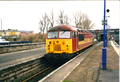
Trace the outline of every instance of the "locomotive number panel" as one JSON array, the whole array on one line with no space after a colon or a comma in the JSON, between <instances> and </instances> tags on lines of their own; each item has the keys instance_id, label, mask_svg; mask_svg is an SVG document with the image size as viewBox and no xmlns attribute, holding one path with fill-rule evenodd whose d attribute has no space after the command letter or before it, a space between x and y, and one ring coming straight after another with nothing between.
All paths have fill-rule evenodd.
<instances>
[{"instance_id":1,"label":"locomotive number panel","mask_svg":"<svg viewBox=\"0 0 120 82\"><path fill-rule=\"evenodd\" d=\"M54 47L54 51L61 51L61 47L60 44L55 44Z\"/></svg>"}]
</instances>

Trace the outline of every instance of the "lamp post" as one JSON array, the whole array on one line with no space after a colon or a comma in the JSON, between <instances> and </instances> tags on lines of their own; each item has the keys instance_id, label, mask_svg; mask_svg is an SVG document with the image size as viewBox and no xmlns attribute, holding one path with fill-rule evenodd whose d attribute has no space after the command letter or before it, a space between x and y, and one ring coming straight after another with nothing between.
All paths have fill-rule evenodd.
<instances>
[{"instance_id":1,"label":"lamp post","mask_svg":"<svg viewBox=\"0 0 120 82\"><path fill-rule=\"evenodd\" d=\"M104 0L104 20L102 20L102 24L104 29L103 36L103 42L102 55L102 69L106 70L104 69L106 69L106 63L107 65L106 59L106 55L108 54L106 54L105 41L105 25L107 25L107 20L105 19L106 15L106 11L108 12L111 10L108 9L106 10L106 4L106 0Z\"/></svg>"},{"instance_id":2,"label":"lamp post","mask_svg":"<svg viewBox=\"0 0 120 82\"><path fill-rule=\"evenodd\" d=\"M105 20L106 15L105 17L106 13L106 0L104 0L104 20L102 21L103 23L102 24L104 29L103 36L103 42L102 55L102 69L106 69L106 63L107 65L106 58L106 54L105 41L105 25L107 25L107 20Z\"/></svg>"}]
</instances>

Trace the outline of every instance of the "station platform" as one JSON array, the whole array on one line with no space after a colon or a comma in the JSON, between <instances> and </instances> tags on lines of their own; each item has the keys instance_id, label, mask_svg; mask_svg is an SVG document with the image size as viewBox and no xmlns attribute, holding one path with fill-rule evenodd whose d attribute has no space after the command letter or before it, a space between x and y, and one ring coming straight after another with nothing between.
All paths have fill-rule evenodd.
<instances>
[{"instance_id":1,"label":"station platform","mask_svg":"<svg viewBox=\"0 0 120 82\"><path fill-rule=\"evenodd\" d=\"M74 61L78 61L73 63L71 62L70 62L59 68L53 72L51 73L41 80L38 82L119 82L119 56L114 49L111 43L113 42L109 42L109 46L107 48L106 46L107 52L107 64L106 68L108 69L104 70L102 68L102 54L103 42L101 42L97 44L92 47L93 48L89 50L84 53L76 58ZM87 55L85 56L83 58L83 55ZM70 65L67 65L68 64Z\"/></svg>"}]
</instances>

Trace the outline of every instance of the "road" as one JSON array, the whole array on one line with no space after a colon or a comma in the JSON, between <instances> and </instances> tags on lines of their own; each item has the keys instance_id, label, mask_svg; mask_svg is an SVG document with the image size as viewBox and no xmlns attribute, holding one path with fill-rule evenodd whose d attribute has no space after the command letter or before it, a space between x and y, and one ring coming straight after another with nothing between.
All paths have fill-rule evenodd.
<instances>
[{"instance_id":1,"label":"road","mask_svg":"<svg viewBox=\"0 0 120 82\"><path fill-rule=\"evenodd\" d=\"M47 52L46 51L45 46L44 48L40 48L28 50L21 51L8 53L2 54L0 54L0 64L7 62L8 62L19 59L27 57L32 56L43 53Z\"/></svg>"}]
</instances>

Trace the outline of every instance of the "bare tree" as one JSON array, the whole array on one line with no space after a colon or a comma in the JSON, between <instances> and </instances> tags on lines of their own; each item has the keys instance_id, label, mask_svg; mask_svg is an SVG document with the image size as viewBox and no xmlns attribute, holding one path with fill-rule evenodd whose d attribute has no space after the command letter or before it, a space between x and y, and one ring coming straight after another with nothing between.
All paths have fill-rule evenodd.
<instances>
[{"instance_id":1,"label":"bare tree","mask_svg":"<svg viewBox=\"0 0 120 82\"><path fill-rule=\"evenodd\" d=\"M64 17L64 23L62 24L69 24L69 21L68 23L69 19L66 14Z\"/></svg>"},{"instance_id":2,"label":"bare tree","mask_svg":"<svg viewBox=\"0 0 120 82\"><path fill-rule=\"evenodd\" d=\"M83 28L83 29L87 30L92 29L95 25L95 23L91 23L93 22L89 19L88 15L85 15L85 19L84 19L82 24Z\"/></svg>"},{"instance_id":3,"label":"bare tree","mask_svg":"<svg viewBox=\"0 0 120 82\"><path fill-rule=\"evenodd\" d=\"M43 22L40 18L39 25L40 33L44 32L43 31Z\"/></svg>"},{"instance_id":4,"label":"bare tree","mask_svg":"<svg viewBox=\"0 0 120 82\"><path fill-rule=\"evenodd\" d=\"M76 12L73 16L74 16L75 22L77 28L82 28L82 23L84 19L84 17L81 11L80 12Z\"/></svg>"},{"instance_id":5,"label":"bare tree","mask_svg":"<svg viewBox=\"0 0 120 82\"><path fill-rule=\"evenodd\" d=\"M50 24L50 28L54 26L54 16L53 11L52 9L51 16L49 19Z\"/></svg>"},{"instance_id":6,"label":"bare tree","mask_svg":"<svg viewBox=\"0 0 120 82\"><path fill-rule=\"evenodd\" d=\"M49 21L48 15L46 13L42 16L42 20L41 18L39 24L40 25L39 30L40 28L40 32L44 34L45 28L47 32L48 29Z\"/></svg>"},{"instance_id":7,"label":"bare tree","mask_svg":"<svg viewBox=\"0 0 120 82\"><path fill-rule=\"evenodd\" d=\"M57 24L69 24L68 20L69 22L69 20L68 16L64 14L64 11L60 11L60 12L59 16L58 14L59 18L60 19L56 20Z\"/></svg>"},{"instance_id":8,"label":"bare tree","mask_svg":"<svg viewBox=\"0 0 120 82\"><path fill-rule=\"evenodd\" d=\"M93 23L92 22L89 18L88 15L85 14L80 11L78 12L77 12L73 15L75 20L76 27L78 28L87 30L93 28L95 24Z\"/></svg>"}]
</instances>

